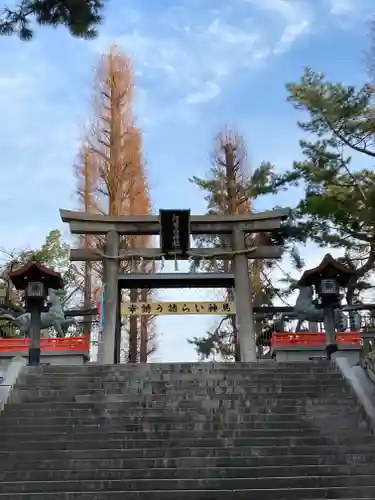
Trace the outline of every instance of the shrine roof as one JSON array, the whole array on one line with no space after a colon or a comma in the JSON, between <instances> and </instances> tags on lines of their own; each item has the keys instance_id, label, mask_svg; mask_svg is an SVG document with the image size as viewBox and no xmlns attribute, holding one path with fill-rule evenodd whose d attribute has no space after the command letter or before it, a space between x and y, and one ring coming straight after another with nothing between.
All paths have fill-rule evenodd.
<instances>
[{"instance_id":1,"label":"shrine roof","mask_svg":"<svg viewBox=\"0 0 375 500\"><path fill-rule=\"evenodd\" d=\"M14 285L19 290L23 290L25 287L25 283L29 281L39 281L44 282L47 288L59 289L63 288L64 285L62 277L60 273L53 270L36 261L32 260L15 270L9 273L9 277Z\"/></svg>"},{"instance_id":2,"label":"shrine roof","mask_svg":"<svg viewBox=\"0 0 375 500\"><path fill-rule=\"evenodd\" d=\"M298 284L308 286L316 284L317 280L320 278L331 277L335 277L338 281L341 287L347 285L349 280L356 272L355 270L342 263L336 259L329 253L324 256L324 257L319 265L314 268L306 270L301 277ZM329 276L330 273L333 276Z\"/></svg>"}]
</instances>

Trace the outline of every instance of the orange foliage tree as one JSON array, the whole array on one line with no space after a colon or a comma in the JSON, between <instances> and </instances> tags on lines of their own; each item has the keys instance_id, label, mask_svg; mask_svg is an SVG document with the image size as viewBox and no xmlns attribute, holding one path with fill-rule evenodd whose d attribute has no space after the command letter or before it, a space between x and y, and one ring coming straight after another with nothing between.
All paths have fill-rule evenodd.
<instances>
[{"instance_id":1,"label":"orange foliage tree","mask_svg":"<svg viewBox=\"0 0 375 500\"><path fill-rule=\"evenodd\" d=\"M116 46L112 46L108 53L102 54L96 72L93 107L94 111L89 134L84 144L76 170L78 179L78 197L82 208L90 212L112 215L145 215L151 212L151 204L146 175L142 157L141 133L134 123L132 106L134 86L131 62ZM154 327L152 318L147 321L132 317L124 327L128 332L128 340L122 343L122 351L128 351L128 360L135 363L140 355L142 362L153 351ZM132 236L121 238L121 248L138 248L150 246L149 236ZM92 240L84 239L80 242L86 246L103 246L103 238L91 237ZM121 272L130 272L139 262L121 262ZM138 300L138 290L132 290L129 297L133 301ZM142 297L149 297L152 291L144 291ZM102 270L100 265L96 270L101 278ZM91 282L90 273L86 273L87 281Z\"/></svg>"},{"instance_id":2,"label":"orange foliage tree","mask_svg":"<svg viewBox=\"0 0 375 500\"><path fill-rule=\"evenodd\" d=\"M75 167L77 178L77 194L80 208L85 212L92 213L97 211L94 197L96 177L93 166L93 159L87 147L83 145L78 156L78 160ZM93 267L92 262L84 262L84 308L89 310L93 305ZM79 246L89 248L93 248L93 237L90 235L79 236ZM90 337L92 324L90 318L88 322L86 319L84 326L84 334Z\"/></svg>"}]
</instances>

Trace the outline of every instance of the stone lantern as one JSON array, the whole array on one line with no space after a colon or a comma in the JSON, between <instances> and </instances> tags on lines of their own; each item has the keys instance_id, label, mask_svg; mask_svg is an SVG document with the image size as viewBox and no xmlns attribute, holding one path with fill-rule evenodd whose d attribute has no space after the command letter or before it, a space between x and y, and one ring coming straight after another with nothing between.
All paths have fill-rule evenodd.
<instances>
[{"instance_id":1,"label":"stone lantern","mask_svg":"<svg viewBox=\"0 0 375 500\"><path fill-rule=\"evenodd\" d=\"M299 285L306 287L313 286L318 297L317 307L323 309L324 324L326 335L326 350L328 359L330 359L332 354L337 351L336 337L335 332L335 309L339 308L341 304L341 297L340 290L348 285L349 281L355 273L355 271L333 258L330 254L326 254L322 261L317 267L305 271L299 281Z\"/></svg>"},{"instance_id":2,"label":"stone lantern","mask_svg":"<svg viewBox=\"0 0 375 500\"><path fill-rule=\"evenodd\" d=\"M30 326L29 335L30 339L29 348L29 365L38 365L40 362L40 333L41 313L50 288L57 290L63 288L63 281L60 273L54 271L35 261L30 261L18 269L11 272L9 277L16 289L24 292L26 310L30 313Z\"/></svg>"}]
</instances>

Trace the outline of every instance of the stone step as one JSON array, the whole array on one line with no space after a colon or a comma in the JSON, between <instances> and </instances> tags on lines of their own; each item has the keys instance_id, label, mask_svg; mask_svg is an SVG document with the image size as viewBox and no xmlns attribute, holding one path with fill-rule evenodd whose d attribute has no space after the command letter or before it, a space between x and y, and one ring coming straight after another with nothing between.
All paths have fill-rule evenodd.
<instances>
[{"instance_id":1,"label":"stone step","mask_svg":"<svg viewBox=\"0 0 375 500\"><path fill-rule=\"evenodd\" d=\"M162 387L151 386L139 388L123 387L121 383L110 383L100 387L89 387L73 384L67 384L62 388L35 386L17 386L13 392L17 397L22 398L28 397L32 398L39 397L57 398L66 397L67 394L78 393L84 395L95 395L100 396L107 393L120 394L126 394L129 398L133 397L148 396L167 396L177 398L195 395L198 397L202 397L223 395L227 396L254 395L267 395L271 396L280 394L300 397L304 395L308 396L316 394L332 393L339 394L352 394L350 387L343 383L338 384L315 384L294 386L292 385L276 384L268 385L264 384L244 385L234 384L230 386L218 385L209 386L204 384L187 387L182 386L177 388L170 385Z\"/></svg>"},{"instance_id":2,"label":"stone step","mask_svg":"<svg viewBox=\"0 0 375 500\"><path fill-rule=\"evenodd\" d=\"M105 381L112 381L141 383L143 381L146 383L171 383L180 381L185 383L189 382L192 383L200 380L215 381L252 380L259 380L263 379L276 381L280 380L291 381L299 378L306 381L319 380L339 380L342 376L340 372L315 371L301 370L249 371L245 370L213 371L180 372L174 371L168 372L164 371L134 372L118 370L119 371L110 371L101 373L97 372L61 374L32 374L25 372L21 375L21 380L46 380L46 382L56 380L58 381L70 379L75 381L84 380L92 382L98 379Z\"/></svg>"},{"instance_id":3,"label":"stone step","mask_svg":"<svg viewBox=\"0 0 375 500\"><path fill-rule=\"evenodd\" d=\"M166 416L162 414L155 416L143 415L130 417L121 415L113 416L104 414L99 416L89 412L84 416L53 417L25 418L1 417L1 429L6 432L25 432L25 428L30 432L41 433L50 432L63 432L73 428L77 431L82 427L82 433L89 429L103 427L131 431L147 430L151 432L161 430L197 430L214 431L220 429L226 429L231 430L240 428L245 430L269 428L286 429L293 429L301 427L316 427L323 429L327 427L326 416L323 411L322 415L315 414L313 418L310 414L250 414L241 415L234 413L229 414L197 415L193 418L189 415L170 415ZM335 430L369 429L369 423L360 413L356 414L340 413L335 412L331 415Z\"/></svg>"},{"instance_id":4,"label":"stone step","mask_svg":"<svg viewBox=\"0 0 375 500\"><path fill-rule=\"evenodd\" d=\"M23 461L38 460L48 461L52 460L85 459L89 456L92 459L122 458L120 459L154 458L205 457L237 457L242 456L249 457L253 456L262 457L267 457L275 455L310 455L327 457L331 456L335 457L339 454L348 454L353 455L374 453L374 445L368 440L367 444L363 445L356 444L349 447L345 444L330 444L310 446L303 445L297 446L257 446L226 446L210 448L204 447L184 447L161 449L154 448L142 449L124 449L119 446L115 449L102 449L98 447L94 449L73 449L47 450L35 448L28 450L8 450L0 449L0 462L1 466L11 460L17 460L20 465Z\"/></svg>"},{"instance_id":5,"label":"stone step","mask_svg":"<svg viewBox=\"0 0 375 500\"><path fill-rule=\"evenodd\" d=\"M215 490L214 492L210 490L191 490L187 491L177 490L164 491L160 490L156 491L131 491L103 492L102 490L88 493L81 493L77 492L73 493L60 492L48 493L36 493L0 494L0 498L8 500L251 500L324 500L328 499L343 500L360 500L369 499L373 500L375 497L375 488L372 486L360 488L356 487L323 488L315 489L288 489L248 490Z\"/></svg>"},{"instance_id":6,"label":"stone step","mask_svg":"<svg viewBox=\"0 0 375 500\"><path fill-rule=\"evenodd\" d=\"M349 387L345 381L337 379L333 380L325 378L321 380L300 380L300 384L296 384L292 381L272 381L257 380L253 381L233 380L225 380L209 381L205 380L183 381L174 384L169 382L145 382L141 383L118 381L110 381L92 382L83 380L79 381L75 380L62 382L56 384L31 381L27 384L17 383L17 391L37 390L52 391L57 392L72 389L76 390L93 391L104 390L125 391L131 393L159 393L170 392L178 394L185 392L205 392L209 391L228 392L251 392L255 391L268 392L302 392L313 389L324 390L335 390Z\"/></svg>"},{"instance_id":7,"label":"stone step","mask_svg":"<svg viewBox=\"0 0 375 500\"><path fill-rule=\"evenodd\" d=\"M170 408L165 412L159 408L109 408L111 409L97 407L81 409L74 409L63 411L54 410L52 411L20 410L18 414L10 411L3 417L5 422L11 421L18 423L25 419L25 416L29 421L33 416L35 421L45 422L47 425L57 422L56 418L71 419L70 422L74 420L78 423L81 419L85 419L89 423L94 423L97 419L104 418L108 420L121 417L132 419L133 418L138 419L143 418L144 421L151 421L154 419L163 419L167 412L170 418L176 420L183 417L188 417L186 419L210 422L221 421L237 421L239 422L249 420L256 415L261 415L269 413L290 414L295 410L294 414L306 419L309 415L310 406L301 406L297 407L280 405L267 410L267 407L259 409L255 406L244 409L240 408L226 408L208 409ZM314 417L321 418L328 415L333 415L332 419L335 418L345 418L347 421L355 418L360 419L364 418L361 408L348 407L340 408L333 406L326 405L314 409Z\"/></svg>"},{"instance_id":8,"label":"stone step","mask_svg":"<svg viewBox=\"0 0 375 500\"><path fill-rule=\"evenodd\" d=\"M12 427L0 426L0 442L10 440L12 436L35 436L35 440L39 439L48 440L47 435L56 436L56 435L71 436L93 435L102 436L109 434L122 434L127 437L144 435L157 438L167 436L172 437L180 435L193 436L221 436L225 437L236 436L261 436L270 437L276 435L285 436L336 435L349 435L355 433L373 438L373 432L367 422L359 422L359 426L342 424L326 426L322 421L292 423L295 425L283 426L275 424L267 424L267 431L262 432L261 425L255 428L246 422L240 422L236 424L212 426L203 422L195 424L195 427L186 428L183 424L167 426L148 425L147 422L135 427L118 424L113 424L110 420L98 427L94 418L91 423L80 424L69 428L49 427L48 421L45 426L32 426L25 432L25 426ZM49 430L45 431L48 426Z\"/></svg>"},{"instance_id":9,"label":"stone step","mask_svg":"<svg viewBox=\"0 0 375 500\"><path fill-rule=\"evenodd\" d=\"M224 400L239 405L247 401L258 401L265 398L275 400L287 400L292 401L301 400L304 398L324 400L322 399L334 399L338 398L347 400L356 401L352 394L346 388L340 389L335 389L328 391L319 391L319 389L312 389L303 393L296 392L282 392L274 393L257 391L242 393L195 392L183 393L147 394L140 393L132 395L125 391L117 392L111 390L84 391L76 391L73 389L58 392L53 395L49 395L44 391L23 391L22 393L18 391L12 394L12 404L29 403L44 403L57 404L71 403L72 401L83 402L93 402L108 401L108 399L117 400L127 402L133 406L141 406L145 403L159 402L167 405L175 403L184 403L188 401L192 401L197 404L208 399L212 401Z\"/></svg>"},{"instance_id":10,"label":"stone step","mask_svg":"<svg viewBox=\"0 0 375 500\"><path fill-rule=\"evenodd\" d=\"M252 375L246 374L239 376L219 376L213 377L209 376L195 376L183 377L171 379L167 378L161 379L141 377L137 378L133 376L127 377L120 374L113 374L113 376L93 377L66 377L66 378L46 376L34 377L20 377L18 384L22 387L26 388L31 387L40 387L65 388L69 385L97 388L97 387L118 385L119 388L140 390L151 387L168 387L178 389L193 389L199 387L227 386L232 387L240 383L243 386L263 385L264 386L281 385L298 387L300 385L333 385L345 383L339 374L336 375L306 376L294 373L287 377L280 375Z\"/></svg>"},{"instance_id":11,"label":"stone step","mask_svg":"<svg viewBox=\"0 0 375 500\"><path fill-rule=\"evenodd\" d=\"M318 454L329 455L337 453L348 453L352 454L374 452L374 444L371 439L362 439L356 440L354 436L350 441L335 443L329 438L302 440L293 439L289 441L284 438L264 441L253 439L251 444L244 444L243 440L239 442L233 441L217 440L210 444L206 441L199 444L186 443L182 440L175 442L171 440L157 444L150 440L133 442L129 441L125 443L118 441L98 441L95 447L92 441L77 442L71 441L64 443L49 443L29 442L25 445L15 443L11 446L2 446L0 450L0 462L7 460L13 455L26 458L30 457L50 459L58 458L63 460L67 457L87 458L87 454L92 458L111 457L130 458L152 458L190 456L224 456L228 454L237 455L255 454L267 456L271 454L314 455Z\"/></svg>"},{"instance_id":12,"label":"stone step","mask_svg":"<svg viewBox=\"0 0 375 500\"><path fill-rule=\"evenodd\" d=\"M136 432L132 431L114 430L109 426L84 432L79 432L74 428L65 433L56 432L52 429L40 433L32 432L9 433L6 428L0 428L0 442L1 446L18 442L26 443L31 442L47 443L76 442L97 441L98 445L102 440L113 441L117 440L121 443L127 443L128 440L149 442L149 440L158 441L170 440L174 442L199 443L202 438L207 442L213 442L220 439L241 440L242 444L246 445L248 440L256 439L264 442L272 439L278 441L285 438L288 442L292 442L296 439L317 439L318 428L302 424L299 428L289 429L270 428L264 429L243 429L239 428L231 430L222 429L215 431L200 430L198 426L196 430L188 431L184 430L160 431L152 431L148 430ZM374 438L368 430L358 430L356 436L367 440ZM340 439L344 442L353 436L353 432L345 432L340 430Z\"/></svg>"},{"instance_id":13,"label":"stone step","mask_svg":"<svg viewBox=\"0 0 375 500\"><path fill-rule=\"evenodd\" d=\"M302 363L296 367L286 367L278 364L252 368L223 364L223 366L215 368L208 363L203 363L204 366L197 366L193 368L186 369L172 368L156 368L152 365L149 365L145 368L139 365L130 365L125 364L114 366L88 366L44 367L40 368L27 366L22 373L22 377L52 377L69 378L69 376L76 377L97 377L101 378L107 375L122 375L129 379L161 377L174 377L188 375L194 375L196 378L209 376L216 377L220 377L242 375L273 375L277 374L289 376L299 374L303 374L309 376L320 375L337 376L340 372L334 364L330 364L319 366L314 366Z\"/></svg>"},{"instance_id":14,"label":"stone step","mask_svg":"<svg viewBox=\"0 0 375 500\"><path fill-rule=\"evenodd\" d=\"M302 495L304 489L310 489L322 490L332 488L347 488L358 489L371 486L375 493L375 474L370 475L318 476L298 476L280 477L234 478L204 478L182 479L133 479L77 481L44 481L0 482L0 493L29 493L68 492L127 491L190 490L194 489L213 490L230 490L243 489L263 491L288 490L298 489ZM280 494L278 498L283 498Z\"/></svg>"},{"instance_id":15,"label":"stone step","mask_svg":"<svg viewBox=\"0 0 375 500\"><path fill-rule=\"evenodd\" d=\"M218 467L227 468L231 467L252 468L271 470L281 467L296 467L301 469L305 467L330 467L343 466L354 467L362 465L370 465L372 468L375 460L375 450L368 453L348 454L342 453L323 456L319 455L280 455L272 454L268 456L233 455L225 456L183 456L176 458L165 457L159 458L123 458L119 457L115 458L65 458L44 460L37 457L32 460L20 460L11 453L1 464L0 473L10 472L20 474L24 471L46 471L73 470L77 471L84 470L127 469L178 468L186 468L195 467L202 468L209 467L213 468Z\"/></svg>"},{"instance_id":16,"label":"stone step","mask_svg":"<svg viewBox=\"0 0 375 500\"><path fill-rule=\"evenodd\" d=\"M116 417L112 419L105 419L99 418L92 423L79 419L78 423L72 418L60 418L56 424L52 418L48 425L33 418L21 420L18 424L10 420L1 419L0 436L7 434L14 434L21 437L25 435L43 435L47 433L56 434L106 432L116 431L131 432L189 432L193 431L200 432L213 432L220 431L231 432L240 430L257 432L261 433L266 429L273 432L299 432L300 428L304 428L324 425L325 419L297 418L295 414L285 415L280 418L270 415L267 420L249 420L241 421L235 420L227 421L223 419L219 421L191 421L191 419L168 419L148 419L146 422L144 418L130 420L122 417ZM341 432L354 432L359 429L371 432L367 421L355 421L351 422L335 422L335 429Z\"/></svg>"},{"instance_id":17,"label":"stone step","mask_svg":"<svg viewBox=\"0 0 375 500\"><path fill-rule=\"evenodd\" d=\"M230 408L226 407L212 408L191 408L187 407L181 408L176 408L169 407L167 410L163 407L159 407L133 408L129 405L113 404L92 404L83 408L76 405L72 408L53 409L49 408L31 409L25 409L22 405L16 410L11 404L5 411L2 419L18 421L26 417L30 418L34 417L34 421L42 419L47 422L52 418L65 417L96 419L102 417L113 418L122 416L125 417L142 417L147 420L156 417L160 418L164 416L168 413L170 417L177 418L185 416L190 419L212 420L215 416L219 418L231 420L234 416L239 420L251 415L259 415L271 413L271 410L283 414L290 414L294 413L303 416L307 416L314 405L282 405L284 404L272 405L269 404L259 409L254 403L246 408L238 407ZM362 416L361 408L354 405L341 405L333 403L329 404L325 403L314 408L314 416L327 416L328 414L338 418L345 416Z\"/></svg>"},{"instance_id":18,"label":"stone step","mask_svg":"<svg viewBox=\"0 0 375 500\"><path fill-rule=\"evenodd\" d=\"M24 376L42 377L73 377L77 376L82 377L103 377L116 375L126 377L174 378L186 376L208 376L216 377L251 375L261 374L294 376L303 375L313 376L318 375L336 375L339 373L334 365L330 364L319 366L311 366L302 363L296 367L289 367L275 364L264 366L259 365L255 368L249 368L245 366L227 365L219 366L216 368L208 363L203 363L204 366L198 366L186 368L156 368L152 365L149 365L145 368L138 365L88 366L53 367L41 369L29 367L24 371Z\"/></svg>"},{"instance_id":19,"label":"stone step","mask_svg":"<svg viewBox=\"0 0 375 500\"><path fill-rule=\"evenodd\" d=\"M313 371L309 370L280 370L257 370L238 370L194 371L186 372L158 370L151 370L147 372L118 370L110 370L103 372L99 372L91 370L86 372L46 373L32 373L25 371L21 374L21 380L27 380L27 382L34 380L44 380L49 381L65 379L66 380L82 380L93 381L98 378L105 381L111 380L116 381L131 381L138 383L143 380L147 382L154 382L193 381L201 379L214 380L259 380L260 378L278 380L276 376L283 380L291 380L300 378L306 380L311 380L315 379L322 380L327 379L338 380L342 375L338 372L329 372L326 370Z\"/></svg>"},{"instance_id":20,"label":"stone step","mask_svg":"<svg viewBox=\"0 0 375 500\"><path fill-rule=\"evenodd\" d=\"M232 408L255 406L259 409L263 408L267 408L291 406L296 407L310 405L318 406L329 405L342 406L348 407L357 405L357 399L353 396L346 396L341 400L337 394L325 394L320 397L304 398L301 396L286 396L282 394L276 394L272 396L264 395L254 395L242 398L238 395L232 395L228 398L224 397L212 398L208 397L197 400L169 399L168 396L157 398L144 396L138 400L134 400L128 399L128 394L108 394L102 399L90 400L88 402L86 396L78 394L65 401L58 400L52 401L48 405L44 400L23 401L19 402L11 400L12 404L6 408L14 412L23 411L38 411L46 409L50 412L75 409L91 409L95 406L99 407L102 406L120 408L124 410L128 408L135 409L160 408L166 411L177 403L181 409L208 409L221 407Z\"/></svg>"},{"instance_id":21,"label":"stone step","mask_svg":"<svg viewBox=\"0 0 375 500\"><path fill-rule=\"evenodd\" d=\"M15 414L19 412L25 413L46 411L50 414L54 412L68 413L74 410L80 411L97 409L99 411L105 408L109 411L114 410L134 412L152 410L168 411L181 410L202 412L217 409L234 410L246 412L251 407L255 409L257 413L277 408L279 412L285 411L289 408L301 408L314 406L314 411L324 407L328 409L341 408L349 409L358 406L357 400L353 397L346 397L341 400L336 396L314 397L305 399L285 397L281 395L268 398L252 396L247 398L207 398L199 400L160 400L153 398L147 398L143 401L134 401L126 399L126 395L114 395L108 394L106 398L88 401L84 396L77 395L66 401L52 401L48 404L44 401L37 401L13 402L4 409L8 412Z\"/></svg>"},{"instance_id":22,"label":"stone step","mask_svg":"<svg viewBox=\"0 0 375 500\"><path fill-rule=\"evenodd\" d=\"M120 389L125 388L129 390L135 389L139 390L152 387L159 388L173 388L176 390L193 390L197 387L237 387L238 380L241 380L243 387L259 385L279 387L281 385L293 388L295 387L317 385L336 385L344 382L340 374L316 376L310 377L301 376L296 378L295 374L287 377L283 376L277 378L273 375L260 374L244 375L241 377L197 377L186 379L177 379L172 382L168 380L154 380L149 377L138 377L140 378L129 377L122 380L107 380L100 377L93 377L77 376L72 378L56 376L25 376L21 374L18 380L18 386L23 389L27 389L31 386L36 386L46 388L65 388L72 383L76 386L84 386L88 388L97 388L111 386L116 387Z\"/></svg>"},{"instance_id":23,"label":"stone step","mask_svg":"<svg viewBox=\"0 0 375 500\"><path fill-rule=\"evenodd\" d=\"M22 450L27 451L40 450L75 450L84 449L88 450L103 449L115 449L136 450L159 449L165 451L173 447L209 448L231 446L263 447L274 446L298 447L303 446L335 445L335 437L316 435L276 436L272 435L241 437L225 437L215 436L210 438L195 436L188 438L178 436L161 439L147 437L143 439L135 439L129 433L121 436L117 433L114 439L94 435L88 436L84 439L73 439L73 435L63 441L37 440L32 436L27 440L20 440L15 442L1 441L1 451ZM352 446L357 445L375 444L373 439L366 434L358 435L347 434L340 436L340 445Z\"/></svg>"},{"instance_id":24,"label":"stone step","mask_svg":"<svg viewBox=\"0 0 375 500\"><path fill-rule=\"evenodd\" d=\"M305 388L309 389L317 387L331 387L335 388L344 387L348 387L346 381L338 378L325 377L320 379L315 378L307 379L300 377L300 384L295 384L293 379L279 379L275 382L276 377L264 378L240 378L210 380L209 382L205 379L179 379L175 381L148 381L143 379L135 380L107 379L103 378L100 383L96 380L71 378L64 381L59 380L47 381L45 379L24 381L18 379L17 386L20 390L37 389L44 389L65 390L72 387L87 390L110 389L119 390L132 391L136 392L151 391L159 392L172 390L178 392L182 391L209 390L216 388L219 390L232 390L241 387L241 390L253 390L257 388L264 390L270 389L271 392L277 392L284 387L288 390L299 390L301 393Z\"/></svg>"},{"instance_id":25,"label":"stone step","mask_svg":"<svg viewBox=\"0 0 375 500\"><path fill-rule=\"evenodd\" d=\"M36 482L53 481L57 482L76 481L103 481L139 479L189 479L222 478L226 479L233 478L279 478L290 477L291 473L296 477L313 476L318 477L375 475L375 464L363 464L357 465L347 464L345 465L321 465L317 466L299 465L293 466L292 472L289 466L282 465L271 467L207 467L167 468L167 467L144 469L137 468L97 469L45 470L26 470L0 471L0 482L21 482L25 481Z\"/></svg>"},{"instance_id":26,"label":"stone step","mask_svg":"<svg viewBox=\"0 0 375 500\"><path fill-rule=\"evenodd\" d=\"M330 372L335 371L335 366L327 360L315 360L317 361L299 362L286 362L280 363L274 361L264 362L189 362L163 363L144 363L130 364L102 365L94 363L90 363L83 365L76 365L72 366L64 365L40 365L37 367L28 367L29 372L46 373L66 373L96 371L101 373L111 371L136 371L143 372L160 370L164 372L173 371L205 371L246 370L296 370L303 369L308 371L325 370Z\"/></svg>"},{"instance_id":27,"label":"stone step","mask_svg":"<svg viewBox=\"0 0 375 500\"><path fill-rule=\"evenodd\" d=\"M232 425L250 428L257 426L263 427L273 425L278 427L291 424L298 427L301 421L322 427L326 424L327 412L314 411L313 415L308 412L297 412L295 408L291 408L289 413L271 413L267 411L260 413L249 413L241 414L237 412L228 412L208 414L195 414L194 418L185 412L173 414L142 412L136 415L124 415L120 413L116 414L107 412L95 413L88 411L66 416L49 416L44 413L35 418L35 412L30 416L23 416L12 414L8 411L1 416L1 425L3 429L13 427L31 430L42 426L45 431L55 426L67 425L70 427L82 425L140 425L144 424L151 425L167 425L173 428L184 428L185 424L214 425ZM329 414L331 419L336 422L334 427L339 428L341 424L367 426L367 422L363 415L362 410L359 406L349 411L345 409L333 409Z\"/></svg>"},{"instance_id":28,"label":"stone step","mask_svg":"<svg viewBox=\"0 0 375 500\"><path fill-rule=\"evenodd\" d=\"M298 385L293 378L286 379L273 377L266 378L262 377L256 378L241 377L228 379L212 379L206 378L180 379L173 381L158 381L141 379L137 380L133 378L128 380L118 379L97 379L73 378L64 380L58 379L45 380L45 379L17 380L17 389L21 390L36 389L65 390L69 388L88 390L112 389L116 390L134 392L153 392L174 391L178 392L185 391L204 391L211 390L215 388L219 390L235 390L240 388L244 391L260 388L264 391L268 389L272 392L278 392L282 387L286 390L296 390L301 392L305 389L321 387L334 388L349 387L345 380L338 378L333 379L329 376L308 379L300 376Z\"/></svg>"}]
</instances>

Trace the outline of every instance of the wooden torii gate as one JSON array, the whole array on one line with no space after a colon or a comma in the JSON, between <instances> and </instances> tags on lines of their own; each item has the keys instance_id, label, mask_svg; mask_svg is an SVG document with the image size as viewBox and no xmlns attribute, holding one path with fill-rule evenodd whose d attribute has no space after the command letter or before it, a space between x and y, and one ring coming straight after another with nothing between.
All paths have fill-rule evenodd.
<instances>
[{"instance_id":1,"label":"wooden torii gate","mask_svg":"<svg viewBox=\"0 0 375 500\"><path fill-rule=\"evenodd\" d=\"M251 283L248 272L248 259L276 259L282 257L282 246L269 246L247 247L245 236L250 233L271 233L280 229L282 222L290 216L290 209L280 209L255 214L235 215L200 215L190 216L190 210L160 210L160 215L124 216L112 216L91 214L60 209L60 214L63 222L69 223L71 233L81 235L106 235L106 244L105 249L92 248L72 249L69 256L72 261L103 261L105 294L104 307L103 352L100 357L100 363L113 364L117 338L120 334L120 289L159 288L193 288L235 287L236 316L241 357L241 361L252 362L256 360L256 347L253 317ZM191 273L148 273L132 272L121 276L119 270L120 260L154 260L163 259L189 259L195 261L201 259L233 260L233 272ZM231 248L190 248L190 235L203 235L201 234L230 235L232 242ZM127 249L120 249L120 236L128 236L151 235L161 235L161 248Z\"/></svg>"}]
</instances>

